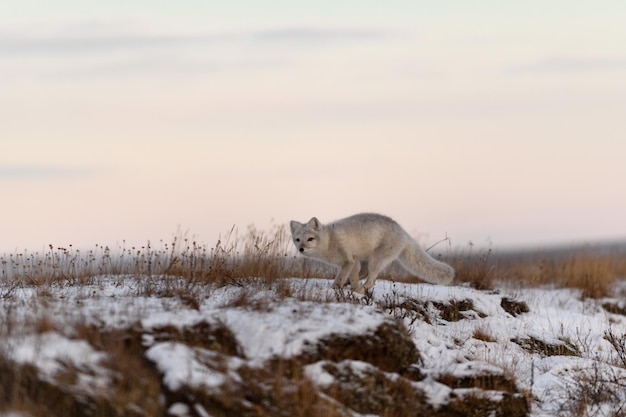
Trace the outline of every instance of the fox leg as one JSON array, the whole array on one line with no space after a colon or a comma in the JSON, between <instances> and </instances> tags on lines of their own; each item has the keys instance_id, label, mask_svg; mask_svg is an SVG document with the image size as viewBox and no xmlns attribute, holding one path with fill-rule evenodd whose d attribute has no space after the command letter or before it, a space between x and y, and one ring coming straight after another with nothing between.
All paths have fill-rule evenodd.
<instances>
[{"instance_id":1,"label":"fox leg","mask_svg":"<svg viewBox=\"0 0 626 417\"><path fill-rule=\"evenodd\" d=\"M360 271L362 271L362 263L361 265L361 269L359 269L359 262L355 262L353 267L350 273L350 284L352 289L354 290L358 288L359 286L359 281L361 277L360 275Z\"/></svg>"},{"instance_id":2,"label":"fox leg","mask_svg":"<svg viewBox=\"0 0 626 417\"><path fill-rule=\"evenodd\" d=\"M357 267L356 262L352 261L346 261L340 268L333 283L333 288L337 289L341 289L345 285L347 281L349 276L353 275L353 271L355 271Z\"/></svg>"},{"instance_id":3,"label":"fox leg","mask_svg":"<svg viewBox=\"0 0 626 417\"><path fill-rule=\"evenodd\" d=\"M377 277L383 269L393 261L394 257L393 256L377 259L369 259L367 263L367 279L363 285L357 289L357 293L364 293L373 287L375 283Z\"/></svg>"},{"instance_id":4,"label":"fox leg","mask_svg":"<svg viewBox=\"0 0 626 417\"><path fill-rule=\"evenodd\" d=\"M363 279L367 277L368 275L368 265L367 261L361 261L360 264L359 279Z\"/></svg>"},{"instance_id":5,"label":"fox leg","mask_svg":"<svg viewBox=\"0 0 626 417\"><path fill-rule=\"evenodd\" d=\"M359 287L359 281L367 277L368 273L368 268L367 261L361 261L356 263L350 274L350 282L352 290L357 290Z\"/></svg>"}]
</instances>

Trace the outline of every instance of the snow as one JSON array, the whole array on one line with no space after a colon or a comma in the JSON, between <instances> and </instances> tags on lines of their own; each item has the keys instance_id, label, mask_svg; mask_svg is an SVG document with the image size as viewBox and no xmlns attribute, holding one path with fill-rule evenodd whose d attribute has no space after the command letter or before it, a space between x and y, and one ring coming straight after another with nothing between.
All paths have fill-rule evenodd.
<instances>
[{"instance_id":1,"label":"snow","mask_svg":"<svg viewBox=\"0 0 626 417\"><path fill-rule=\"evenodd\" d=\"M194 349L180 343L161 343L149 349L146 353L147 358L158 364L158 368L164 375L164 382L172 391L176 391L186 384L193 386L217 387L224 383L225 378L222 373L212 372L208 372L206 367L200 362L196 356L198 352Z\"/></svg>"},{"instance_id":2,"label":"snow","mask_svg":"<svg viewBox=\"0 0 626 417\"><path fill-rule=\"evenodd\" d=\"M329 373L324 369L325 363L322 361L305 366L305 373L311 380L316 381L319 387L327 388L335 382L335 378Z\"/></svg>"},{"instance_id":3,"label":"snow","mask_svg":"<svg viewBox=\"0 0 626 417\"><path fill-rule=\"evenodd\" d=\"M226 382L226 377L223 372L211 370L206 364L214 363L216 368L224 365L220 362L226 361L226 368L236 368L243 362L237 358L225 358L215 352L199 348L193 348L181 343L169 342L162 342L154 345L147 350L146 357L157 364L158 369L164 376L163 381L172 391L176 391L185 385L208 388L217 388ZM229 374L229 378L235 380L239 377L235 373Z\"/></svg>"},{"instance_id":4,"label":"snow","mask_svg":"<svg viewBox=\"0 0 626 417\"><path fill-rule=\"evenodd\" d=\"M183 403L176 403L172 405L171 405L169 409L168 410L168 414L174 416L186 416L189 414L190 410L189 406Z\"/></svg>"},{"instance_id":5,"label":"snow","mask_svg":"<svg viewBox=\"0 0 626 417\"><path fill-rule=\"evenodd\" d=\"M75 338L75 323L93 323L104 329L139 327L145 332L146 357L155 364L163 376L163 383L174 391L184 385L216 390L228 378L239 378L235 370L243 364L261 367L269 358L298 356L311 344L332 334L363 334L375 329L387 320L392 320L393 312L385 309L385 303L410 300L423 305L431 321L403 319L423 360L422 371L427 378L416 383L425 390L433 404L444 404L451 388L436 382L437 376L450 375L461 378L482 373L512 376L519 389L533 394L531 416L536 417L555 415L581 378L600 372L606 377L626 381L626 370L618 365L615 351L604 336L609 330L620 336L626 333L626 316L608 313L601 304L608 301L618 303L619 299L583 300L579 291L569 289L501 288L496 291L480 291L466 287L395 283L379 279L374 289L373 299L355 296L347 303L330 289L331 281L316 279L287 279L295 296L285 298L259 280L252 280L248 287L196 288L199 308L188 307L178 296L160 296L159 286L173 285L146 281L149 277L93 277L89 284L52 286L46 289L26 287L16 289L0 305L0 351L16 362L33 364L40 374L50 379L69 366L90 371L80 374L86 390L106 387L108 374L101 364L106 355L85 341ZM201 322L223 325L230 329L243 350L242 358L224 355L201 347L195 347L174 341L159 342L149 335L153 329L166 326L182 329ZM573 345L580 353L572 356L550 356L539 350L531 353L515 342L533 338L552 345ZM456 321L443 321L434 303L447 304L471 300L473 306ZM306 366L305 374L321 387L332 385L334 379L319 362ZM530 311L514 316L501 307L503 297L526 303ZM233 301L243 294L262 303L260 308L239 307ZM167 412L171 415L187 415L191 412L186 404L173 404ZM52 323L51 331L37 331L37 323L44 317ZM489 340L480 340L474 337L477 331L489 334ZM596 415L609 415L608 409L599 407ZM196 403L196 414L209 414ZM147 284L156 286L154 290L147 290Z\"/></svg>"},{"instance_id":6,"label":"snow","mask_svg":"<svg viewBox=\"0 0 626 417\"><path fill-rule=\"evenodd\" d=\"M270 312L258 312L252 313L239 309L230 309L224 312L223 322L234 331L236 337L243 347L248 358L257 360L259 364L276 356L288 358L300 354L307 341L315 341L331 334L361 334L377 328L384 320L373 313L374 307L365 306L361 309L354 309L352 305L338 303L332 304L323 304L308 302L289 302L284 305L280 305ZM337 318L342 317L348 320L328 322L333 317Z\"/></svg>"},{"instance_id":7,"label":"snow","mask_svg":"<svg viewBox=\"0 0 626 417\"><path fill-rule=\"evenodd\" d=\"M78 373L79 379L75 385L84 390L95 392L99 389L105 389L109 381L108 371L99 364L105 359L106 355L93 349L87 342L80 340L72 340L55 332L47 332L42 334L13 338L6 342L3 347L8 353L10 358L18 364L32 364L51 382L60 371L68 370L72 367L86 372Z\"/></svg>"},{"instance_id":8,"label":"snow","mask_svg":"<svg viewBox=\"0 0 626 417\"><path fill-rule=\"evenodd\" d=\"M78 367L95 363L97 364L103 358L103 354L95 351L87 342L71 340L54 332L49 332L39 335L35 335L13 340L8 344L9 349L12 353L12 359L18 363L31 363L43 371L48 374L53 374L59 371L62 363L70 363Z\"/></svg>"}]
</instances>

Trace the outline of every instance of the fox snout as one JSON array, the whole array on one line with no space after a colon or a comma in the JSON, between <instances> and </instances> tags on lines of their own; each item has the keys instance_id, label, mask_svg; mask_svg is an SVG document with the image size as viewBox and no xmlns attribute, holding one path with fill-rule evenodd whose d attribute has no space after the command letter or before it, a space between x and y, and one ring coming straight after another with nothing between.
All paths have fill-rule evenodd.
<instances>
[{"instance_id":1,"label":"fox snout","mask_svg":"<svg viewBox=\"0 0 626 417\"><path fill-rule=\"evenodd\" d=\"M304 252L304 247L300 247L299 250L300 252Z\"/></svg>"}]
</instances>

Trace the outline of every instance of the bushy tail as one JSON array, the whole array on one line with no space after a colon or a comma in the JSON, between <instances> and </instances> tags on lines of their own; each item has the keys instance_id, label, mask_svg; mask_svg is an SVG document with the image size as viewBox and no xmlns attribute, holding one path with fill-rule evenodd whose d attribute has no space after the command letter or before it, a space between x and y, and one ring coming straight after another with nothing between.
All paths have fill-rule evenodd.
<instances>
[{"instance_id":1,"label":"bushy tail","mask_svg":"<svg viewBox=\"0 0 626 417\"><path fill-rule=\"evenodd\" d=\"M427 253L422 248L417 242L411 241L406 246L399 256L399 260L402 266L408 271L425 281L430 283L447 285L453 281L455 273L454 269L449 265L433 258Z\"/></svg>"}]
</instances>

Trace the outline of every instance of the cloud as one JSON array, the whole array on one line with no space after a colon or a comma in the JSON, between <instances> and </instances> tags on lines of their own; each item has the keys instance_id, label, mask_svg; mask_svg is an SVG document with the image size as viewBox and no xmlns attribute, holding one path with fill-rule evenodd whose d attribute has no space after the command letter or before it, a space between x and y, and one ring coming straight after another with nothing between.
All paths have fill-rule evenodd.
<instances>
[{"instance_id":1,"label":"cloud","mask_svg":"<svg viewBox=\"0 0 626 417\"><path fill-rule=\"evenodd\" d=\"M18 55L61 54L77 54L111 52L122 50L143 50L158 47L173 47L198 43L206 43L209 39L192 36L127 36L111 34L107 35L65 36L28 36L10 35L0 36L0 52L5 54Z\"/></svg>"},{"instance_id":2,"label":"cloud","mask_svg":"<svg viewBox=\"0 0 626 417\"><path fill-rule=\"evenodd\" d=\"M534 73L532 74L541 73L547 74L554 73L578 73L626 71L626 57L622 58L608 57L561 57L555 56L543 58L529 64L516 66L511 68L510 72L519 74Z\"/></svg>"},{"instance_id":3,"label":"cloud","mask_svg":"<svg viewBox=\"0 0 626 417\"><path fill-rule=\"evenodd\" d=\"M0 165L0 180L45 180L68 179L75 179L95 176L100 170L88 167L70 167L50 165Z\"/></svg>"},{"instance_id":4,"label":"cloud","mask_svg":"<svg viewBox=\"0 0 626 417\"><path fill-rule=\"evenodd\" d=\"M343 42L348 41L357 42L377 40L383 39L391 35L390 33L378 30L358 29L331 29L309 28L286 28L282 29L260 31L250 33L250 38L258 42L274 42L278 41L299 42Z\"/></svg>"},{"instance_id":5,"label":"cloud","mask_svg":"<svg viewBox=\"0 0 626 417\"><path fill-rule=\"evenodd\" d=\"M0 32L0 74L6 79L39 76L58 78L122 77L147 74L188 75L222 72L243 71L283 67L293 62L298 56L332 46L383 40L392 35L390 31L374 29L291 27L260 30L207 32L157 32L120 25L94 25L93 30L80 24L66 27L38 31Z\"/></svg>"},{"instance_id":6,"label":"cloud","mask_svg":"<svg viewBox=\"0 0 626 417\"><path fill-rule=\"evenodd\" d=\"M201 75L211 73L257 70L265 68L272 68L284 65L284 60L270 58L264 59L243 58L235 59L196 60L178 57L174 59L166 59L162 57L131 57L126 59L116 60L106 63L78 65L74 67L58 69L51 74L58 78L68 78L74 80L84 78L88 79L92 77L113 77L111 78L151 74Z\"/></svg>"},{"instance_id":7,"label":"cloud","mask_svg":"<svg viewBox=\"0 0 626 417\"><path fill-rule=\"evenodd\" d=\"M386 31L367 29L285 28L254 31L186 34L177 34L173 33L161 34L124 33L115 31L107 33L102 31L92 32L84 30L67 34L53 33L36 35L19 33L15 34L0 33L0 53L7 55L75 54L127 51L143 51L155 49L224 44L249 43L264 46L271 46L277 43L320 44L329 44L339 42L359 42L377 40L390 36Z\"/></svg>"}]
</instances>

